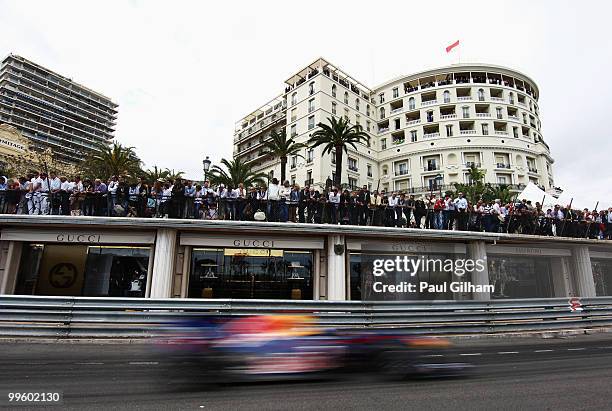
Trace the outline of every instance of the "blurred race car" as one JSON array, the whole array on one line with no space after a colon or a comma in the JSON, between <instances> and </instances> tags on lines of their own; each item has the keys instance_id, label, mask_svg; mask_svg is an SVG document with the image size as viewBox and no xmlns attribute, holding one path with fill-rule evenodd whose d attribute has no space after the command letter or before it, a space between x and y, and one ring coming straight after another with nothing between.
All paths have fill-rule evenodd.
<instances>
[{"instance_id":1,"label":"blurred race car","mask_svg":"<svg viewBox=\"0 0 612 411\"><path fill-rule=\"evenodd\" d=\"M318 326L315 317L303 315L284 315L280 314L242 317L207 317L191 318L168 327L161 345L166 353L165 357L176 360L171 368L185 375L184 366L189 367L201 377L206 377L214 381L266 380L310 378L349 372L360 373L371 373L386 378L401 378L413 375L457 375L469 368L469 364L432 362L433 358L440 359L438 352L451 346L447 339L407 335L395 329L346 330L340 329L328 329ZM179 361L183 367L177 367Z\"/></svg>"}]
</instances>

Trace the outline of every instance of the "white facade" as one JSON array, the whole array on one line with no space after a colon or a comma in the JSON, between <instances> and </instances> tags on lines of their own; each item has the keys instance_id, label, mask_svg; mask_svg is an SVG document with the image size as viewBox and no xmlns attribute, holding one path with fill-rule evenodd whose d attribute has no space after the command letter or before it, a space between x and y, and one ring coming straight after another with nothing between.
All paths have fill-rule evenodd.
<instances>
[{"instance_id":1,"label":"white facade","mask_svg":"<svg viewBox=\"0 0 612 411\"><path fill-rule=\"evenodd\" d=\"M467 183L470 163L486 171L485 181L493 184L522 185L532 181L545 189L554 188L550 151L542 136L538 102L539 91L534 81L519 72L499 66L472 64L454 65L397 78L370 90L325 60L319 59L287 80L284 93L238 122L234 138L234 156L254 163L255 169L280 176L280 159L261 155L261 146L272 129L286 127L288 136L295 136L297 142L306 142L319 122L326 122L329 116L347 116L351 123L361 125L371 136L370 147L361 145L344 156L342 182L352 186L368 185L372 189L398 190L418 193L440 188L436 181L449 189L453 183ZM333 178L333 156L322 154L322 147L310 151L304 149L303 157L288 158L287 179L302 186L307 183L323 186L327 178Z\"/></svg>"}]
</instances>

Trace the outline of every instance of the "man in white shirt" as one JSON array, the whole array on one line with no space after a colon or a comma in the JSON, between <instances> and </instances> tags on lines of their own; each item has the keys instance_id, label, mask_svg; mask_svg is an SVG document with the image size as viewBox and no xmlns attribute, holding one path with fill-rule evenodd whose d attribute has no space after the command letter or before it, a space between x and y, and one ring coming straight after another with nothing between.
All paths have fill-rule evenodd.
<instances>
[{"instance_id":1,"label":"man in white shirt","mask_svg":"<svg viewBox=\"0 0 612 411\"><path fill-rule=\"evenodd\" d=\"M457 199L455 199L455 203L457 214L457 220L458 230L465 231L467 228L467 223L468 215L467 211L468 203L467 199L462 195L464 194L460 192Z\"/></svg>"},{"instance_id":2,"label":"man in white shirt","mask_svg":"<svg viewBox=\"0 0 612 411\"><path fill-rule=\"evenodd\" d=\"M338 188L334 187L332 191L329 193L328 197L331 208L331 216L332 224L337 224L338 222L338 213L341 196L339 192Z\"/></svg>"},{"instance_id":3,"label":"man in white shirt","mask_svg":"<svg viewBox=\"0 0 612 411\"><path fill-rule=\"evenodd\" d=\"M268 187L267 192L268 205L267 206L267 213L268 221L274 222L278 221L278 202L280 199L280 189L278 179L273 178Z\"/></svg>"},{"instance_id":4,"label":"man in white shirt","mask_svg":"<svg viewBox=\"0 0 612 411\"><path fill-rule=\"evenodd\" d=\"M67 178L63 176L59 178L61 182L60 187L60 199L61 215L70 215L70 196L73 188L72 184L66 179Z\"/></svg>"},{"instance_id":5,"label":"man in white shirt","mask_svg":"<svg viewBox=\"0 0 612 411\"><path fill-rule=\"evenodd\" d=\"M279 222L287 222L289 215L289 208L287 203L290 199L291 193L291 189L289 181L285 181L283 186L279 187L279 195L280 199L279 208Z\"/></svg>"}]
</instances>

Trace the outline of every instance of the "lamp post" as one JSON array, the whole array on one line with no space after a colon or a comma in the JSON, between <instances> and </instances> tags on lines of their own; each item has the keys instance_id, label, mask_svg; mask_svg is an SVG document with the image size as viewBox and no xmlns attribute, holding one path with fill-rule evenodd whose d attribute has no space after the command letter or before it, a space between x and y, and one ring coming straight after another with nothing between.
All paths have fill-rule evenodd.
<instances>
[{"instance_id":1,"label":"lamp post","mask_svg":"<svg viewBox=\"0 0 612 411\"><path fill-rule=\"evenodd\" d=\"M441 174L437 174L435 177L436 182L439 188L440 195L440 199L442 196L442 190L441 183L443 179L443 176Z\"/></svg>"},{"instance_id":2,"label":"lamp post","mask_svg":"<svg viewBox=\"0 0 612 411\"><path fill-rule=\"evenodd\" d=\"M206 156L206 157L203 161L204 180L204 183L207 179L207 173L209 170L211 165L211 161L209 158L209 156Z\"/></svg>"}]
</instances>

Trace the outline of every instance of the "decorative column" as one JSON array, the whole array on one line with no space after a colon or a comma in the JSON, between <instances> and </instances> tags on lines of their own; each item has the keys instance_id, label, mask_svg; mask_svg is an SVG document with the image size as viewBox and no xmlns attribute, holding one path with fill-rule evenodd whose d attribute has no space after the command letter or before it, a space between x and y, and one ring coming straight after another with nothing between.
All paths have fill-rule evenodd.
<instances>
[{"instance_id":1,"label":"decorative column","mask_svg":"<svg viewBox=\"0 0 612 411\"><path fill-rule=\"evenodd\" d=\"M334 301L341 301L346 300L346 255L345 238L341 235L329 235L327 239L327 278L328 282L327 293L327 300Z\"/></svg>"},{"instance_id":2,"label":"decorative column","mask_svg":"<svg viewBox=\"0 0 612 411\"><path fill-rule=\"evenodd\" d=\"M170 298L172 295L172 290L174 274L174 265L176 258L176 250L177 230L164 228L158 229L156 237L153 266L150 298Z\"/></svg>"},{"instance_id":3,"label":"decorative column","mask_svg":"<svg viewBox=\"0 0 612 411\"><path fill-rule=\"evenodd\" d=\"M553 284L553 297L568 297L575 296L571 282L570 275L571 277L571 271L569 265L569 257L554 257L550 259L551 263L550 265Z\"/></svg>"},{"instance_id":4,"label":"decorative column","mask_svg":"<svg viewBox=\"0 0 612 411\"><path fill-rule=\"evenodd\" d=\"M576 297L595 297L596 293L589 250L587 246L581 245L573 247L572 252L572 256L574 271L574 282L576 286Z\"/></svg>"},{"instance_id":5,"label":"decorative column","mask_svg":"<svg viewBox=\"0 0 612 411\"><path fill-rule=\"evenodd\" d=\"M475 261L478 260L483 260L484 270L480 271L474 270L471 274L471 282L473 286L482 285L490 285L488 266L488 262L486 250L486 243L483 241L475 241L468 243L468 254L469 258ZM473 300L490 300L490 292L475 292L471 294Z\"/></svg>"}]
</instances>

